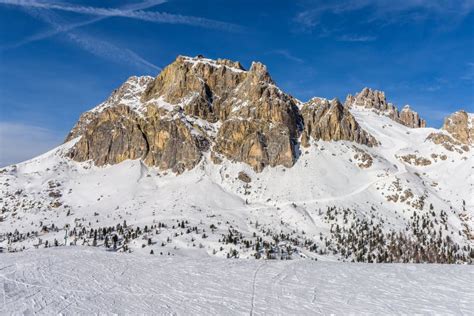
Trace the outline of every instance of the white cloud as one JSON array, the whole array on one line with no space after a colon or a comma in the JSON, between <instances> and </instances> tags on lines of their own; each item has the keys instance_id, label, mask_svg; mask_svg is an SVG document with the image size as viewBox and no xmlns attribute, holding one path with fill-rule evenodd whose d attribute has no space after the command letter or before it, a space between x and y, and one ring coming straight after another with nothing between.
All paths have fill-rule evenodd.
<instances>
[{"instance_id":1,"label":"white cloud","mask_svg":"<svg viewBox=\"0 0 474 316\"><path fill-rule=\"evenodd\" d=\"M309 31L321 24L321 19L324 14L328 13L340 16L344 14L366 8L370 8L370 12L362 22L404 23L408 21L422 21L430 16L441 17L452 19L462 18L474 11L474 0L443 0L439 1L427 0L410 0L404 1L382 0L342 0L329 3L315 0L307 2L308 4L305 9L297 14L294 19L303 29ZM400 18L399 14L403 14L403 18Z\"/></svg>"},{"instance_id":2,"label":"white cloud","mask_svg":"<svg viewBox=\"0 0 474 316\"><path fill-rule=\"evenodd\" d=\"M62 33L66 33L75 29L88 25L90 25L109 18L113 16L99 16L84 21L62 25L52 29L34 34L26 38L11 45L3 46L0 50L10 49L19 47L29 43L45 39ZM127 11L131 12L135 10L140 10L150 8L155 6L166 2L166 0L153 0L151 1L140 2L140 3L122 7L122 11ZM4 1L0 0L0 3L9 3L9 1Z\"/></svg>"},{"instance_id":3,"label":"white cloud","mask_svg":"<svg viewBox=\"0 0 474 316\"><path fill-rule=\"evenodd\" d=\"M25 0L0 0L0 3L17 6L61 11L72 12L82 14L106 17L123 17L158 23L181 24L190 25L229 31L237 31L241 30L241 27L234 24L199 17L189 16L151 11L137 10L128 10L121 8L104 8L85 6L80 6L68 4L63 4Z\"/></svg>"},{"instance_id":4,"label":"white cloud","mask_svg":"<svg viewBox=\"0 0 474 316\"><path fill-rule=\"evenodd\" d=\"M281 50L274 50L269 52L269 53L282 56L291 61L299 63L303 63L304 61L304 60L300 58L295 56L287 50L283 49L279 49Z\"/></svg>"},{"instance_id":5,"label":"white cloud","mask_svg":"<svg viewBox=\"0 0 474 316\"><path fill-rule=\"evenodd\" d=\"M62 143L64 137L58 135L53 131L46 128L19 122L0 122L0 167L2 167L27 160L43 153L53 148Z\"/></svg>"},{"instance_id":6,"label":"white cloud","mask_svg":"<svg viewBox=\"0 0 474 316\"><path fill-rule=\"evenodd\" d=\"M146 60L133 51L129 49L119 47L109 42L95 38L94 37L77 32L66 32L66 38L82 49L99 57L118 63L127 64L153 73L157 71L161 71L160 67ZM33 16L49 24L54 30L63 31L65 24L58 15L53 12L52 11L34 8L26 8L27 12Z\"/></svg>"},{"instance_id":7,"label":"white cloud","mask_svg":"<svg viewBox=\"0 0 474 316\"><path fill-rule=\"evenodd\" d=\"M69 39L77 44L81 48L97 56L119 63L128 64L145 70L156 71L161 71L160 67L146 60L130 49L118 47L108 42L91 37L83 34L69 33L67 35Z\"/></svg>"}]
</instances>

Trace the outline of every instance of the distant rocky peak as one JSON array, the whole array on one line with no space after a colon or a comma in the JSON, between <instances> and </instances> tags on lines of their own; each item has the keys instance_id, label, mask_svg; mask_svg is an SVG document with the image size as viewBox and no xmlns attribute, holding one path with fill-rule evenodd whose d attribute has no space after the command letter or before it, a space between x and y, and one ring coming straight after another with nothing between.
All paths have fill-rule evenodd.
<instances>
[{"instance_id":1,"label":"distant rocky peak","mask_svg":"<svg viewBox=\"0 0 474 316\"><path fill-rule=\"evenodd\" d=\"M399 123L412 128L426 127L426 121L420 118L417 112L412 110L409 105L405 105L401 112L398 109L395 105L387 101L385 93L383 91L375 90L365 87L362 91L353 95L348 95L344 105L350 108L355 108L359 107L372 110L372 111L390 118Z\"/></svg>"},{"instance_id":2,"label":"distant rocky peak","mask_svg":"<svg viewBox=\"0 0 474 316\"><path fill-rule=\"evenodd\" d=\"M384 111L388 109L388 104L386 100L385 94L383 91L368 89L370 88L365 87L361 92L357 94L353 97L349 95L348 98L352 101L350 105L362 106L362 107Z\"/></svg>"},{"instance_id":3,"label":"distant rocky peak","mask_svg":"<svg viewBox=\"0 0 474 316\"><path fill-rule=\"evenodd\" d=\"M467 144L470 145L474 144L474 114L465 112L463 109L452 114L445 118L444 123L442 129L448 132L457 140L463 144Z\"/></svg>"},{"instance_id":4,"label":"distant rocky peak","mask_svg":"<svg viewBox=\"0 0 474 316\"><path fill-rule=\"evenodd\" d=\"M399 120L405 125L412 128L425 127L426 127L426 121L420 118L419 114L411 109L410 105L405 105L401 112L399 114Z\"/></svg>"}]
</instances>

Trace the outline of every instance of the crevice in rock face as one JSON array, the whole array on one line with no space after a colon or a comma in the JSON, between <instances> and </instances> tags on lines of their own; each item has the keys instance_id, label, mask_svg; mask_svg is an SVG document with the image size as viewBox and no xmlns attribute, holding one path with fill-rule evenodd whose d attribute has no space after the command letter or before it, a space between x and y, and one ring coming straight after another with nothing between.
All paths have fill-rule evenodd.
<instances>
[{"instance_id":1,"label":"crevice in rock face","mask_svg":"<svg viewBox=\"0 0 474 316\"><path fill-rule=\"evenodd\" d=\"M112 160L111 158L110 160L110 155L113 143L113 139L111 139L108 146L107 152L105 156L105 161L104 159L103 164L107 164L108 162Z\"/></svg>"},{"instance_id":2,"label":"crevice in rock face","mask_svg":"<svg viewBox=\"0 0 474 316\"><path fill-rule=\"evenodd\" d=\"M145 144L146 148L144 153L141 158L142 159L144 159L148 154L150 150L150 146L146 133L145 133L140 125L141 124L137 124L137 127L140 131L142 135L145 142Z\"/></svg>"}]
</instances>

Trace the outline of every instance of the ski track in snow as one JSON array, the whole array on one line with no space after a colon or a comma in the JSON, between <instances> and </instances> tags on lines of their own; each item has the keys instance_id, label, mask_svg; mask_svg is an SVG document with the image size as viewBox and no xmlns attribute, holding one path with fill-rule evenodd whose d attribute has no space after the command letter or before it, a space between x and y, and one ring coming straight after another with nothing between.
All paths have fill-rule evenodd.
<instances>
[{"instance_id":1,"label":"ski track in snow","mask_svg":"<svg viewBox=\"0 0 474 316\"><path fill-rule=\"evenodd\" d=\"M307 260L278 261L230 260L214 258L167 257L112 253L90 248L72 247L2 255L0 266L0 287L4 292L0 314L39 314L43 315L60 314L155 314L178 315L196 314L201 315L249 315L364 314L452 314L473 315L472 306L474 299L474 271L473 266L449 265L375 264L353 264L318 262Z\"/></svg>"}]
</instances>

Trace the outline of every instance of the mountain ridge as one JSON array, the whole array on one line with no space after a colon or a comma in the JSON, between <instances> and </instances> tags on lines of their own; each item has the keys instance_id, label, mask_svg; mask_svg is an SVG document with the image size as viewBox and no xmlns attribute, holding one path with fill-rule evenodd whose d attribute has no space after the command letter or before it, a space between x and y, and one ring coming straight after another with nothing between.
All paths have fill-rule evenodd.
<instances>
[{"instance_id":1,"label":"mountain ridge","mask_svg":"<svg viewBox=\"0 0 474 316\"><path fill-rule=\"evenodd\" d=\"M387 101L383 92L366 88L354 96L348 95L343 106L339 101L327 102L320 98L314 98L303 104L277 87L263 64L254 61L248 71L240 63L224 59L212 60L200 56L193 58L179 55L176 60L163 70L156 78L146 77L131 77L102 104L83 115L66 140L76 137L89 126L89 130L70 154L71 158L80 161L92 159L96 164L115 163L128 159L142 158L147 165L155 165L181 173L194 167L202 157L202 152L210 150L218 162L220 156L249 164L258 172L267 166L283 165L290 168L297 158L301 142L306 148L310 137L328 140L352 140L368 146L377 146L378 142L373 136L360 128L348 109L355 107L361 107L389 117L399 123L412 128L426 127L426 122L406 105L402 111ZM130 117L133 121L119 124L132 124L113 137L106 131L120 129L107 126L105 133L99 132L102 125L115 125L110 117L114 111L118 112L113 117ZM309 114L315 101L320 112L325 106L330 112ZM186 144L176 152L171 148L181 143ZM94 147L111 149L107 151L90 151ZM172 116L173 121L165 126L161 122L169 122ZM95 126L91 123L93 116L96 120ZM318 130L307 130L318 125ZM129 109L139 117L129 113ZM178 155L178 160L171 161ZM165 145L169 140L170 146Z\"/></svg>"},{"instance_id":2,"label":"mountain ridge","mask_svg":"<svg viewBox=\"0 0 474 316\"><path fill-rule=\"evenodd\" d=\"M443 129L423 127L416 115L399 116L381 93L370 90L349 99L362 101L343 105L338 99L314 98L304 104L278 88L262 64L254 63L247 72L240 64L223 60L180 57L156 77L132 77L105 101L83 115L61 146L37 158L0 170L0 247L12 251L57 245L81 244L126 252L152 249L156 253L180 253L196 247L208 255L249 258L281 258L300 257L316 259L373 262L428 262L451 263L472 262L474 255L474 159L472 147L472 114L459 112L447 120ZM63 242L65 232L70 238Z\"/></svg>"}]
</instances>

